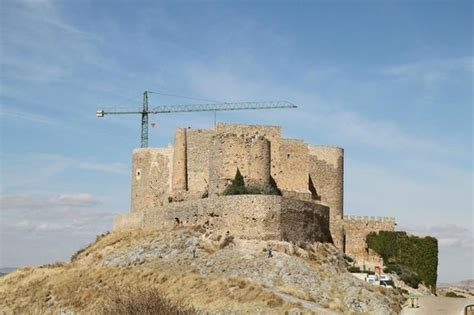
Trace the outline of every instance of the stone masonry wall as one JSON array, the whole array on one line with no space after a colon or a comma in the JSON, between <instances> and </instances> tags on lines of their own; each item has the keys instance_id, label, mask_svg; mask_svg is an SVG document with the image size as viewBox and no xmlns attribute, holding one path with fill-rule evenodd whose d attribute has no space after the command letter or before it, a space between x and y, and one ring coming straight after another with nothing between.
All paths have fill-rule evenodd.
<instances>
[{"instance_id":1,"label":"stone masonry wall","mask_svg":"<svg viewBox=\"0 0 474 315\"><path fill-rule=\"evenodd\" d=\"M174 154L173 158L172 187L172 191L186 191L187 189L187 132L186 128L180 128L176 130L175 137Z\"/></svg>"},{"instance_id":2,"label":"stone masonry wall","mask_svg":"<svg viewBox=\"0 0 474 315\"><path fill-rule=\"evenodd\" d=\"M281 133L281 127L277 126L250 125L236 124L230 124L218 123L216 127L216 133L233 133L239 135L250 135L263 136L270 141L271 145L271 175L277 184L279 183L279 172L280 158L279 149L280 145Z\"/></svg>"},{"instance_id":3,"label":"stone masonry wall","mask_svg":"<svg viewBox=\"0 0 474 315\"><path fill-rule=\"evenodd\" d=\"M187 176L188 190L195 195L201 196L208 191L210 149L213 135L216 133L211 129L187 129Z\"/></svg>"},{"instance_id":4,"label":"stone masonry wall","mask_svg":"<svg viewBox=\"0 0 474 315\"><path fill-rule=\"evenodd\" d=\"M280 139L280 146L279 150L280 160L278 167L279 171L277 176L279 189L284 193L286 191L306 194L310 195L308 181L309 177L309 156L308 147L303 140L287 139Z\"/></svg>"},{"instance_id":5,"label":"stone masonry wall","mask_svg":"<svg viewBox=\"0 0 474 315\"><path fill-rule=\"evenodd\" d=\"M168 195L171 189L171 177L173 153L173 146L165 148L144 148L134 149L132 153L131 196L131 212L141 211L144 209L154 207L162 204L164 196Z\"/></svg>"},{"instance_id":6,"label":"stone masonry wall","mask_svg":"<svg viewBox=\"0 0 474 315\"><path fill-rule=\"evenodd\" d=\"M220 195L231 182L235 176L237 170L238 168L245 177L247 173L247 166L246 162L247 158L247 153L246 149L245 138L236 134L228 133L219 133L213 137L210 153L209 172L209 196Z\"/></svg>"},{"instance_id":7,"label":"stone masonry wall","mask_svg":"<svg viewBox=\"0 0 474 315\"><path fill-rule=\"evenodd\" d=\"M222 194L227 186L233 181L238 168L244 178L246 184L261 187L269 185L270 181L270 142L261 135L246 135L230 133L218 133L213 138L210 151L209 174L209 195L213 196Z\"/></svg>"},{"instance_id":8,"label":"stone masonry wall","mask_svg":"<svg viewBox=\"0 0 474 315\"><path fill-rule=\"evenodd\" d=\"M232 235L246 239L277 240L284 240L297 243L302 242L327 242L331 240L329 230L329 211L327 207L308 202L276 196L252 195L240 195L238 196L224 196L213 198L207 198L168 204L162 207L147 209L140 213L134 213L119 215L114 220L114 230L144 228L169 228L174 226L178 220L184 224L199 224L205 227L224 234L228 232Z\"/></svg>"},{"instance_id":9,"label":"stone masonry wall","mask_svg":"<svg viewBox=\"0 0 474 315\"><path fill-rule=\"evenodd\" d=\"M327 207L310 202L289 198L282 198L281 214L280 219L281 220L280 227L283 241L284 240L296 242L299 240L303 240L311 242L332 242L332 240L329 228L329 210Z\"/></svg>"},{"instance_id":10,"label":"stone masonry wall","mask_svg":"<svg viewBox=\"0 0 474 315\"><path fill-rule=\"evenodd\" d=\"M380 257L367 248L366 237L370 232L387 231L395 231L395 218L391 217L344 216L344 227L346 243L345 246L345 253L349 256L354 257L359 264L370 263L381 264Z\"/></svg>"},{"instance_id":11,"label":"stone masonry wall","mask_svg":"<svg viewBox=\"0 0 474 315\"><path fill-rule=\"evenodd\" d=\"M342 249L344 245L342 217L343 215L343 193L344 161L343 159L344 153L343 149L335 147L308 145L310 163L309 170L310 181L314 185L315 193L320 199L321 202L330 207L330 227L332 236L334 243L337 247Z\"/></svg>"}]
</instances>

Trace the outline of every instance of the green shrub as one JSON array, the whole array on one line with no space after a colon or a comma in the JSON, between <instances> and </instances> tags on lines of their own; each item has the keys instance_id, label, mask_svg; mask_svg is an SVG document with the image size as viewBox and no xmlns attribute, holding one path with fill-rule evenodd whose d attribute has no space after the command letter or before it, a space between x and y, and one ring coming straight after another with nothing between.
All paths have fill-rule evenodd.
<instances>
[{"instance_id":1,"label":"green shrub","mask_svg":"<svg viewBox=\"0 0 474 315\"><path fill-rule=\"evenodd\" d=\"M344 254L344 258L347 262L352 263L354 261L352 257L345 255Z\"/></svg>"},{"instance_id":2,"label":"green shrub","mask_svg":"<svg viewBox=\"0 0 474 315\"><path fill-rule=\"evenodd\" d=\"M417 289L419 286L420 281L419 280L414 274L406 273L402 273L399 278L409 286L415 289Z\"/></svg>"},{"instance_id":3,"label":"green shrub","mask_svg":"<svg viewBox=\"0 0 474 315\"><path fill-rule=\"evenodd\" d=\"M393 273L400 274L401 272L401 266L397 264L389 264L382 270L386 273Z\"/></svg>"},{"instance_id":4,"label":"green shrub","mask_svg":"<svg viewBox=\"0 0 474 315\"><path fill-rule=\"evenodd\" d=\"M235 176L234 179L231 184L227 187L226 188L224 192L224 195L234 195L247 194L247 189L246 189L243 176L241 174L239 169L238 168Z\"/></svg>"},{"instance_id":5,"label":"green shrub","mask_svg":"<svg viewBox=\"0 0 474 315\"><path fill-rule=\"evenodd\" d=\"M438 257L438 244L436 239L432 237L420 237L407 235L405 232L381 231L377 233L373 231L367 235L367 243L369 248L373 250L381 256L386 266L385 270L399 274L399 276L405 278L410 286L417 287L421 281L435 293L436 288Z\"/></svg>"},{"instance_id":6,"label":"green shrub","mask_svg":"<svg viewBox=\"0 0 474 315\"><path fill-rule=\"evenodd\" d=\"M389 264L384 268L384 272L387 273L396 273L400 278L404 282L411 287L417 289L421 281L420 277L410 268L406 266L397 264Z\"/></svg>"}]
</instances>

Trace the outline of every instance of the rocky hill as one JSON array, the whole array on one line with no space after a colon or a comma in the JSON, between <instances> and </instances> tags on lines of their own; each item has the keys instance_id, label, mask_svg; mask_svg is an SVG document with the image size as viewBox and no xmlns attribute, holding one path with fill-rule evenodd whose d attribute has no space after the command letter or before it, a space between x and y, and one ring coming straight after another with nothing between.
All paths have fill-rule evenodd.
<instances>
[{"instance_id":1,"label":"rocky hill","mask_svg":"<svg viewBox=\"0 0 474 315\"><path fill-rule=\"evenodd\" d=\"M470 298L474 297L474 280L470 279L452 283L440 283L437 292L439 295L446 296L455 296L466 297Z\"/></svg>"},{"instance_id":2,"label":"rocky hill","mask_svg":"<svg viewBox=\"0 0 474 315\"><path fill-rule=\"evenodd\" d=\"M392 290L370 285L352 276L347 270L343 254L332 245L320 243L296 245L284 242L235 239L232 235L217 235L197 226L193 227L177 227L171 230L141 230L116 232L105 235L73 256L72 262L28 268L24 268L0 278L0 310L7 314L56 313L60 311L72 314L85 314L104 313L104 305L112 305L118 301L116 293L139 292L134 302L139 303L140 297L147 297L150 292L157 292L173 304L196 313L227 314L232 312L243 313L278 314L293 310L305 313L330 314L365 312L371 314L397 314L400 310L403 298L398 290ZM269 242L273 248L273 257L269 258L265 250ZM196 258L192 254L192 248L196 248Z\"/></svg>"}]
</instances>

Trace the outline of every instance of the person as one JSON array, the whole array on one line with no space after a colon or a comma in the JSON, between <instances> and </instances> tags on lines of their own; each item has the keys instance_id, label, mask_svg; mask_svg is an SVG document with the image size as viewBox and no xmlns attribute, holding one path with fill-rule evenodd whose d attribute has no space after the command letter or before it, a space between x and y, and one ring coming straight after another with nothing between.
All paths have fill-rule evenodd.
<instances>
[{"instance_id":1,"label":"person","mask_svg":"<svg viewBox=\"0 0 474 315\"><path fill-rule=\"evenodd\" d=\"M196 254L197 250L198 240L195 238L193 238L191 246L191 250L193 259L196 258Z\"/></svg>"},{"instance_id":2,"label":"person","mask_svg":"<svg viewBox=\"0 0 474 315\"><path fill-rule=\"evenodd\" d=\"M269 258L273 257L272 250L272 245L270 244L268 244L267 247L268 258Z\"/></svg>"}]
</instances>

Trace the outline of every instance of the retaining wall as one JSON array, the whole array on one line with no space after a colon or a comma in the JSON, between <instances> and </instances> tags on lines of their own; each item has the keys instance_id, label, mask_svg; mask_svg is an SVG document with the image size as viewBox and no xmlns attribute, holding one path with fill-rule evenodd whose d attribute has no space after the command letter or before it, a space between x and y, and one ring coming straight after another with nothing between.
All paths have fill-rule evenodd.
<instances>
[{"instance_id":1,"label":"retaining wall","mask_svg":"<svg viewBox=\"0 0 474 315\"><path fill-rule=\"evenodd\" d=\"M295 242L330 242L331 238L329 230L329 211L328 207L310 202L276 196L260 195L240 195L236 196L225 196L172 203L159 207L147 209L140 213L121 214L115 218L113 230L147 228L170 228L177 224L177 220L185 225L198 224L210 229L224 233L228 232L233 235L245 239L280 240Z\"/></svg>"}]
</instances>

